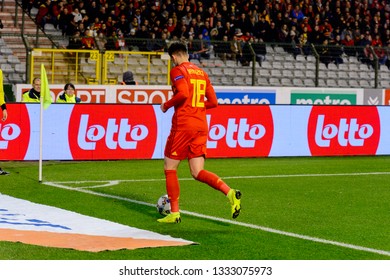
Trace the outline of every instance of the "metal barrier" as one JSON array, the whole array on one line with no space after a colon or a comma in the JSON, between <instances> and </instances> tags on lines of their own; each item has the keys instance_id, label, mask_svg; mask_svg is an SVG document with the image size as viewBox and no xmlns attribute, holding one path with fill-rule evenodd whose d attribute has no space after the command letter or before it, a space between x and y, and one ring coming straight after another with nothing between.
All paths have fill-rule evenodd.
<instances>
[{"instance_id":1,"label":"metal barrier","mask_svg":"<svg viewBox=\"0 0 390 280\"><path fill-rule=\"evenodd\" d=\"M34 77L39 77L41 64L44 64L47 74L49 83L56 84L64 84L70 82L77 84L85 84L90 81L94 81L97 83L101 83L101 55L98 50L78 50L56 49L33 49L29 58L29 63L30 81L31 83Z\"/></svg>"},{"instance_id":2,"label":"metal barrier","mask_svg":"<svg viewBox=\"0 0 390 280\"><path fill-rule=\"evenodd\" d=\"M124 71L133 71L135 80L138 84L153 85L165 85L169 84L169 72L171 65L168 54L161 52L146 52L106 51L103 55L97 50L79 50L57 49L33 49L30 56L30 83L34 77L40 76L40 65L44 63L48 77L49 83L56 84L63 84L69 82L80 84L117 84L121 82Z\"/></svg>"},{"instance_id":3,"label":"metal barrier","mask_svg":"<svg viewBox=\"0 0 390 280\"><path fill-rule=\"evenodd\" d=\"M130 51L107 51L101 56L103 57L102 64L102 79L101 77L102 84L117 84L122 81L122 76L125 71L133 71L135 81L139 84L152 85L165 85L169 84L169 71L171 67L171 63L168 55L163 52L152 52Z\"/></svg>"}]
</instances>

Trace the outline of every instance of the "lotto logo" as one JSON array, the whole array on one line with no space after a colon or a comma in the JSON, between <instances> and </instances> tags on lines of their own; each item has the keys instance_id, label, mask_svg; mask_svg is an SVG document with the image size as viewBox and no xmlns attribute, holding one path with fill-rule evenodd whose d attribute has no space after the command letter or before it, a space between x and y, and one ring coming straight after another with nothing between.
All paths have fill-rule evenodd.
<instances>
[{"instance_id":1,"label":"lotto logo","mask_svg":"<svg viewBox=\"0 0 390 280\"><path fill-rule=\"evenodd\" d=\"M269 106L244 106L236 107L232 111L230 106L221 106L213 110L211 115L207 115L209 130L209 135L207 144L209 156L229 156L233 157L258 156L268 156L271 148L273 136L273 124L272 117Z\"/></svg>"},{"instance_id":2,"label":"lotto logo","mask_svg":"<svg viewBox=\"0 0 390 280\"><path fill-rule=\"evenodd\" d=\"M155 113L152 106L132 106L130 111L128 106L122 105L108 106L89 105L85 106L75 106L71 116L69 134L71 152L74 159L109 159L113 158L117 159L136 158L151 158L155 146L157 134Z\"/></svg>"},{"instance_id":3,"label":"lotto logo","mask_svg":"<svg viewBox=\"0 0 390 280\"><path fill-rule=\"evenodd\" d=\"M374 155L378 146L380 134L380 125L379 116L376 107L367 107L363 110L357 106L349 106L342 109L331 106L332 107L313 107L309 121L308 136L310 149L313 155Z\"/></svg>"},{"instance_id":4,"label":"lotto logo","mask_svg":"<svg viewBox=\"0 0 390 280\"><path fill-rule=\"evenodd\" d=\"M16 138L20 135L21 131L20 127L15 124L8 124L4 125L0 124L0 140L0 149L2 149L4 150L8 148L8 143L13 140L18 139Z\"/></svg>"},{"instance_id":5,"label":"lotto logo","mask_svg":"<svg viewBox=\"0 0 390 280\"><path fill-rule=\"evenodd\" d=\"M129 120L125 118L118 120L114 118L108 118L106 126L95 124L89 125L88 121L89 117L88 115L81 115L80 125L78 133L78 144L81 149L86 150L96 150L96 143L104 138L104 141L108 149L113 150L120 148L126 150L136 149L138 141L144 140L148 134L148 130L146 126L142 125L134 125L133 127L129 124ZM127 140L128 138L132 140Z\"/></svg>"},{"instance_id":6,"label":"lotto logo","mask_svg":"<svg viewBox=\"0 0 390 280\"><path fill-rule=\"evenodd\" d=\"M247 118L239 119L229 118L228 120L227 127L220 124L216 124L209 128L209 138L212 139L208 141L208 148L217 148L218 140L225 138L226 144L229 148L234 148L238 147L247 148L251 148L255 147L256 140L261 139L265 134L265 128L262 124L257 124L249 125L247 122ZM211 116L208 114L208 123L210 123Z\"/></svg>"},{"instance_id":7,"label":"lotto logo","mask_svg":"<svg viewBox=\"0 0 390 280\"><path fill-rule=\"evenodd\" d=\"M319 115L317 121L317 125L315 135L315 141L318 146L323 147L330 147L330 143L333 138L336 139L339 145L345 147L349 145L355 147L364 145L364 140L369 138L373 133L373 127L368 124L358 124L356 118L351 118L349 121L345 118L341 118L338 124L329 124L325 125L324 123L325 115Z\"/></svg>"}]
</instances>

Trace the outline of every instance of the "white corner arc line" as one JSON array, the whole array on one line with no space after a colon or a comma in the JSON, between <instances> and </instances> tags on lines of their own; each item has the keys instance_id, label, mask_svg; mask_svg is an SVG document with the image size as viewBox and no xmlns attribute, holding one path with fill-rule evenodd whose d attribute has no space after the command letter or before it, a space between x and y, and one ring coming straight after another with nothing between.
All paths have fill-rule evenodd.
<instances>
[{"instance_id":1,"label":"white corner arc line","mask_svg":"<svg viewBox=\"0 0 390 280\"><path fill-rule=\"evenodd\" d=\"M387 251L370 248L351 244L335 241L314 237L293 233L270 228L236 221L212 216L205 215L197 213L184 210L180 210L183 214L190 215L196 217L222 222L236 225L263 231L300 239L319 243L337 246L355 250L367 252L386 256L390 256L390 251ZM98 196L120 200L146 206L155 207L155 204L148 203L119 196L100 193L84 189L68 187L54 182L43 182L43 184L59 188L90 194Z\"/></svg>"}]
</instances>

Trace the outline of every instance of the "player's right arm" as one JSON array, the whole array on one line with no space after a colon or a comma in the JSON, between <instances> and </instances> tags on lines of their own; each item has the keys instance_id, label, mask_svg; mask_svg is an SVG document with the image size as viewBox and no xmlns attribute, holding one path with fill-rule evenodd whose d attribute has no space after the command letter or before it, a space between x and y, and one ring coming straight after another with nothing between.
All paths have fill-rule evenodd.
<instances>
[{"instance_id":1,"label":"player's right arm","mask_svg":"<svg viewBox=\"0 0 390 280\"><path fill-rule=\"evenodd\" d=\"M170 76L171 75L172 88L173 92L174 93L172 98L166 102L162 104L161 108L163 112L167 111L171 107L179 105L186 101L189 95L189 90L186 78L178 68L179 67L176 67L171 70Z\"/></svg>"}]
</instances>

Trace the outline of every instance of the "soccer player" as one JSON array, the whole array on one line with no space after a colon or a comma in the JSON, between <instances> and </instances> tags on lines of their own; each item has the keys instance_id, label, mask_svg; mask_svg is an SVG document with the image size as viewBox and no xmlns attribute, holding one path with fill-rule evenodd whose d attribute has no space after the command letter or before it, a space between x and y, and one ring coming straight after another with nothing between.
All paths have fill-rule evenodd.
<instances>
[{"instance_id":1,"label":"soccer player","mask_svg":"<svg viewBox=\"0 0 390 280\"><path fill-rule=\"evenodd\" d=\"M3 85L3 73L1 69L0 70L0 104L2 112L1 120L4 121L6 121L8 117L8 114L5 99L5 95ZM0 175L9 175L9 172L5 171L0 168Z\"/></svg>"},{"instance_id":2,"label":"soccer player","mask_svg":"<svg viewBox=\"0 0 390 280\"><path fill-rule=\"evenodd\" d=\"M177 173L178 166L182 160L188 159L190 171L194 179L206 184L223 193L227 196L231 205L232 218L237 218L241 209L241 192L231 188L215 174L204 169L204 165L206 153L206 146L208 135L208 127L206 117L206 109L217 107L217 97L206 72L190 62L187 48L185 44L180 42L174 42L169 47L168 52L175 66L171 70L170 75L172 84L173 96L170 100L161 104L161 109L164 113L173 106L174 108L174 114L172 118L172 127L166 143L164 154L164 169L166 181L166 189L171 205L171 213L165 217L157 220L158 222L165 223L181 223L179 204L180 188Z\"/></svg>"}]
</instances>

